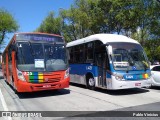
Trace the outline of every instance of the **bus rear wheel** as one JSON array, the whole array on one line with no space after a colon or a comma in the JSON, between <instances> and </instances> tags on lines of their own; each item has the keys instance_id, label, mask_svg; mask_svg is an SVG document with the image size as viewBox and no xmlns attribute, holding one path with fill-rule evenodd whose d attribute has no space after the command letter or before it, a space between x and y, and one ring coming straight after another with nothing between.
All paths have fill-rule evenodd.
<instances>
[{"instance_id":1,"label":"bus rear wheel","mask_svg":"<svg viewBox=\"0 0 160 120\"><path fill-rule=\"evenodd\" d=\"M91 76L87 76L87 88L93 90L95 89L95 79Z\"/></svg>"}]
</instances>

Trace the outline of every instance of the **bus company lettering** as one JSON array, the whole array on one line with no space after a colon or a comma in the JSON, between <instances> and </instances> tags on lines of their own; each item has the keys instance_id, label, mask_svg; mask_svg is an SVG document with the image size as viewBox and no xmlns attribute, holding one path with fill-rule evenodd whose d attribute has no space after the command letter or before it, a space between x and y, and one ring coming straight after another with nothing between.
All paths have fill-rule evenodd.
<instances>
[{"instance_id":1,"label":"bus company lettering","mask_svg":"<svg viewBox=\"0 0 160 120\"><path fill-rule=\"evenodd\" d=\"M30 40L41 41L49 41L47 42L51 41L54 41L54 38L52 37L46 37L42 36L44 37L38 36L31 36L28 35L24 36L25 41L26 40Z\"/></svg>"},{"instance_id":2,"label":"bus company lettering","mask_svg":"<svg viewBox=\"0 0 160 120\"><path fill-rule=\"evenodd\" d=\"M129 79L133 79L133 76L131 75L127 75L126 78Z\"/></svg>"},{"instance_id":3,"label":"bus company lettering","mask_svg":"<svg viewBox=\"0 0 160 120\"><path fill-rule=\"evenodd\" d=\"M87 70L92 70L92 66L87 66Z\"/></svg>"},{"instance_id":4,"label":"bus company lettering","mask_svg":"<svg viewBox=\"0 0 160 120\"><path fill-rule=\"evenodd\" d=\"M129 63L127 62L113 62L115 66L129 66Z\"/></svg>"},{"instance_id":5,"label":"bus company lettering","mask_svg":"<svg viewBox=\"0 0 160 120\"><path fill-rule=\"evenodd\" d=\"M34 35L33 40L39 40L50 41L54 41L54 38L44 37L39 37L35 36Z\"/></svg>"}]
</instances>

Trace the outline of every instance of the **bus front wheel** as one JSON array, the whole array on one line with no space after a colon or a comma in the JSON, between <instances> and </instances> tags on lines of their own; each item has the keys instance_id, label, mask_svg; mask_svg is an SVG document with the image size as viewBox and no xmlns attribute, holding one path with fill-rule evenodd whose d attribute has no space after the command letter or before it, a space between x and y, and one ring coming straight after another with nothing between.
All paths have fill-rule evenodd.
<instances>
[{"instance_id":1,"label":"bus front wheel","mask_svg":"<svg viewBox=\"0 0 160 120\"><path fill-rule=\"evenodd\" d=\"M13 89L16 95L18 93L16 88L13 76L12 77L11 84Z\"/></svg>"},{"instance_id":2,"label":"bus front wheel","mask_svg":"<svg viewBox=\"0 0 160 120\"><path fill-rule=\"evenodd\" d=\"M87 76L87 87L92 90L96 89L95 88L95 79L91 76Z\"/></svg>"}]
</instances>

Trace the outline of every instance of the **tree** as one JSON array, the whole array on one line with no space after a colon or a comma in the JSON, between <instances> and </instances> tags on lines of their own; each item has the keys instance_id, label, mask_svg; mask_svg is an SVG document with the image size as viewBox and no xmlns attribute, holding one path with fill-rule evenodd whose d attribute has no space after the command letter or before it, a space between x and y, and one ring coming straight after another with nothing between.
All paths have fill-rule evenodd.
<instances>
[{"instance_id":1,"label":"tree","mask_svg":"<svg viewBox=\"0 0 160 120\"><path fill-rule=\"evenodd\" d=\"M160 41L160 27L159 29L160 23L160 13L159 9L160 7L160 3L159 3L155 0L141 0L139 4L137 4L136 9L138 18L137 19L138 27L136 32L132 33L132 38L137 39L142 45L144 47L148 57L150 61L156 60L160 60Z\"/></svg>"},{"instance_id":2,"label":"tree","mask_svg":"<svg viewBox=\"0 0 160 120\"><path fill-rule=\"evenodd\" d=\"M97 4L99 0L93 0L95 1L89 0L75 0L75 4L73 5L71 5L70 9L66 10L61 10L60 13L61 18L62 16L63 22L63 34L65 38L67 41L71 41L85 37L100 31L100 27L97 24L97 16L101 14L100 13L98 10ZM97 28L99 29L96 29Z\"/></svg>"},{"instance_id":3,"label":"tree","mask_svg":"<svg viewBox=\"0 0 160 120\"><path fill-rule=\"evenodd\" d=\"M154 39L155 40L160 39L160 26L159 28L160 24L160 11L159 10L160 6L160 2L158 2L155 0L153 0L152 4L149 9L148 13L149 13L150 20L149 29L150 33L149 31L150 37L150 39Z\"/></svg>"},{"instance_id":4,"label":"tree","mask_svg":"<svg viewBox=\"0 0 160 120\"><path fill-rule=\"evenodd\" d=\"M91 34L102 33L113 33L124 34L127 36L131 36L131 33L136 31L137 28L139 24L138 25L137 18L138 18L137 13L137 6L139 2L132 0L129 1L127 0L122 1L118 0L75 0L75 4L71 6L71 8L70 9L66 11L66 15L65 20L67 21L64 29L68 27L70 31L66 31L66 32L71 33L73 33L68 35L72 35L74 39L77 39L85 37Z\"/></svg>"},{"instance_id":5,"label":"tree","mask_svg":"<svg viewBox=\"0 0 160 120\"><path fill-rule=\"evenodd\" d=\"M114 33L121 34L125 35L129 37L136 38L142 45L144 47L147 40L155 39L160 39L160 13L159 9L160 7L160 3L155 0L102 0L75 0L74 4L67 10L61 9L60 12L60 18L61 16L60 22L61 26L59 28L61 32L67 41L71 41L82 38L88 36L92 34L103 33ZM45 20L41 23L40 29L45 29ZM56 28L57 27L53 23L48 25L53 27L50 28Z\"/></svg>"},{"instance_id":6,"label":"tree","mask_svg":"<svg viewBox=\"0 0 160 120\"><path fill-rule=\"evenodd\" d=\"M61 30L62 26L61 21L62 21L60 17L55 18L54 16L54 12L52 11L50 12L49 12L48 16L43 20L41 24L36 30L36 31L40 32L44 32L48 33L57 34L61 35Z\"/></svg>"},{"instance_id":7,"label":"tree","mask_svg":"<svg viewBox=\"0 0 160 120\"><path fill-rule=\"evenodd\" d=\"M155 60L160 60L160 40L147 40L144 49L145 47L145 50L150 61L153 62Z\"/></svg>"},{"instance_id":8,"label":"tree","mask_svg":"<svg viewBox=\"0 0 160 120\"><path fill-rule=\"evenodd\" d=\"M5 38L7 33L11 33L17 31L19 26L18 25L14 18L13 17L9 12L5 10L0 8L0 46L2 44Z\"/></svg>"}]
</instances>

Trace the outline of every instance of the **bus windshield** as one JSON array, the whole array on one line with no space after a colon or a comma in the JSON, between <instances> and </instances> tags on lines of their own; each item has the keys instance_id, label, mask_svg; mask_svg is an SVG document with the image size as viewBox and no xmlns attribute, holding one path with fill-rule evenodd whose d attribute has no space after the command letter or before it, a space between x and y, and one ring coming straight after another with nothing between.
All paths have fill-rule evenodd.
<instances>
[{"instance_id":1,"label":"bus windshield","mask_svg":"<svg viewBox=\"0 0 160 120\"><path fill-rule=\"evenodd\" d=\"M142 48L139 44L131 43L110 43L111 47L112 45L113 51L112 57L113 65L115 70L127 70L125 71L132 70L145 70L149 68L149 66L148 61L143 49Z\"/></svg>"},{"instance_id":2,"label":"bus windshield","mask_svg":"<svg viewBox=\"0 0 160 120\"><path fill-rule=\"evenodd\" d=\"M66 70L68 66L67 58L65 46L64 44L44 43L40 43L22 42L18 42L17 44L18 48L17 55L17 66L19 70L24 71L53 71L62 70Z\"/></svg>"}]
</instances>

